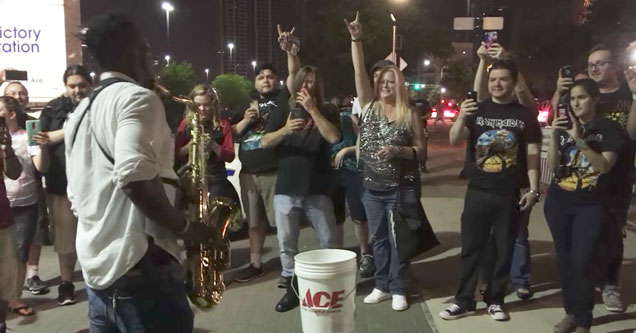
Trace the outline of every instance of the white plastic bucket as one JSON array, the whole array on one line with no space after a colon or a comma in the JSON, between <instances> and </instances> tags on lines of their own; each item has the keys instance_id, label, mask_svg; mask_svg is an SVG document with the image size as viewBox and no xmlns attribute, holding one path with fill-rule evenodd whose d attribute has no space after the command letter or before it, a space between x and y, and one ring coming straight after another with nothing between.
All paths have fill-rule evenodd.
<instances>
[{"instance_id":1,"label":"white plastic bucket","mask_svg":"<svg viewBox=\"0 0 636 333\"><path fill-rule=\"evenodd\" d=\"M302 329L304 333L355 333L355 322L354 317L355 307L356 274L357 270L356 255L353 251L334 249L320 249L301 253L295 256L295 273L298 278L298 294L300 301L300 306Z\"/></svg>"}]
</instances>

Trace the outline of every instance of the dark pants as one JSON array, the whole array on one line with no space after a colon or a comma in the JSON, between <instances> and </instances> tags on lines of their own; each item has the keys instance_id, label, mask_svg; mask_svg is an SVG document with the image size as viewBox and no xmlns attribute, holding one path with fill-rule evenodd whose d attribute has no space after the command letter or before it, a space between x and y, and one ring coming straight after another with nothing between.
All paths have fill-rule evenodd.
<instances>
[{"instance_id":1,"label":"dark pants","mask_svg":"<svg viewBox=\"0 0 636 333\"><path fill-rule=\"evenodd\" d=\"M30 246L32 245L37 231L38 223L38 203L29 206L17 207L10 207L13 214L15 223L15 242L16 240L18 258L21 263L26 263L28 259Z\"/></svg>"},{"instance_id":2,"label":"dark pants","mask_svg":"<svg viewBox=\"0 0 636 333\"><path fill-rule=\"evenodd\" d=\"M528 287L531 285L531 275L532 269L531 265L529 237L528 227L531 213L531 209L520 212L519 225L519 230L515 241L510 272L510 280L515 288ZM482 273L482 281L488 281L492 273L494 261L489 259L495 258L496 246L494 241L491 236L491 242L486 256L484 260L484 265Z\"/></svg>"},{"instance_id":3,"label":"dark pants","mask_svg":"<svg viewBox=\"0 0 636 333\"><path fill-rule=\"evenodd\" d=\"M623 230L627 220L627 215L632 197L631 193L626 193L612 199L612 203L608 205L610 213L607 226L602 229L602 234L599 248L598 263L599 268L596 284L603 287L603 292L606 292L618 289L620 284L620 272L622 264L624 252L624 234Z\"/></svg>"},{"instance_id":4,"label":"dark pants","mask_svg":"<svg viewBox=\"0 0 636 333\"><path fill-rule=\"evenodd\" d=\"M376 270L375 277L375 288L385 292L390 292L395 295L406 295L410 276L410 262L399 259L390 221L392 209L396 203L398 192L397 190L389 191L377 191L365 189L362 199L368 220ZM416 202L419 198L419 191L414 187L406 187L404 190L402 200L406 203Z\"/></svg>"},{"instance_id":5,"label":"dark pants","mask_svg":"<svg viewBox=\"0 0 636 333\"><path fill-rule=\"evenodd\" d=\"M608 216L606 208L600 204L578 204L562 200L548 195L544 207L546 219L552 235L558 260L558 267L562 288L565 312L575 317L577 326L590 328L592 321L592 312L594 305L594 291L592 259L594 253L598 247L601 231Z\"/></svg>"},{"instance_id":6,"label":"dark pants","mask_svg":"<svg viewBox=\"0 0 636 333\"><path fill-rule=\"evenodd\" d=\"M348 206L350 218L355 223L366 222L367 220L364 206L361 199L364 191L360 174L354 171L345 169L336 170L337 188L333 189L332 199L334 207L334 213L336 217L336 224L343 224L346 219L346 207Z\"/></svg>"},{"instance_id":7,"label":"dark pants","mask_svg":"<svg viewBox=\"0 0 636 333\"><path fill-rule=\"evenodd\" d=\"M107 289L101 290L87 288L89 307L90 333L141 332L192 332L194 315L190 308L186 295L185 278L185 271L179 263L171 259L155 261L149 251L137 265Z\"/></svg>"},{"instance_id":8,"label":"dark pants","mask_svg":"<svg viewBox=\"0 0 636 333\"><path fill-rule=\"evenodd\" d=\"M461 220L461 237L462 247L460 263L461 275L460 284L456 296L456 303L463 308L472 310L477 306L473 297L480 273L480 269L483 265L489 246L494 247L488 255L493 262L493 269L484 298L487 304L494 304L503 305L505 295L509 278L511 259L519 224L518 197L515 191L505 194L494 193L491 191L468 188L465 199L464 208ZM488 242L492 236L492 242Z\"/></svg>"}]
</instances>

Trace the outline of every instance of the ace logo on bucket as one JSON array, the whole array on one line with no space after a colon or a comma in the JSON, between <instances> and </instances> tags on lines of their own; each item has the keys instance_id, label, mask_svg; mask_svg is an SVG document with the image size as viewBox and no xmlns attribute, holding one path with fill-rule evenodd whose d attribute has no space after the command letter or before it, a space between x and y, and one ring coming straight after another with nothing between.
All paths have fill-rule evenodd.
<instances>
[{"instance_id":1,"label":"ace logo on bucket","mask_svg":"<svg viewBox=\"0 0 636 333\"><path fill-rule=\"evenodd\" d=\"M325 291L319 291L312 294L311 289L307 289L307 291L301 303L303 309L310 311L323 311L342 308L342 302L344 299L344 290L335 291L330 293ZM341 310L333 311L334 312L338 312Z\"/></svg>"}]
</instances>

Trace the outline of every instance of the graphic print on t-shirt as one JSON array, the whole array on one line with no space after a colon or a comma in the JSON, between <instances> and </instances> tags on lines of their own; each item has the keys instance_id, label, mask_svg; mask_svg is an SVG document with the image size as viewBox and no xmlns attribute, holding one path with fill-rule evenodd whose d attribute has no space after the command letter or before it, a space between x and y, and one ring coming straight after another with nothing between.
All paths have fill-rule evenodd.
<instances>
[{"instance_id":1,"label":"graphic print on t-shirt","mask_svg":"<svg viewBox=\"0 0 636 333\"><path fill-rule=\"evenodd\" d=\"M564 157L563 162L567 175L558 180L557 184L564 190L569 191L586 190L590 190L596 186L600 175L600 173L594 169L589 161L573 143L574 142L570 136L566 139L562 136L560 139ZM597 134L592 138L588 138L587 140L594 139L601 143L603 139L603 134Z\"/></svg>"},{"instance_id":2,"label":"graphic print on t-shirt","mask_svg":"<svg viewBox=\"0 0 636 333\"><path fill-rule=\"evenodd\" d=\"M246 150L262 149L261 140L265 133L265 125L268 121L270 117L271 112L270 111L278 107L274 100L270 100L259 103L259 115L255 122L250 126L250 130L248 132L245 136L242 144L241 149Z\"/></svg>"},{"instance_id":3,"label":"graphic print on t-shirt","mask_svg":"<svg viewBox=\"0 0 636 333\"><path fill-rule=\"evenodd\" d=\"M501 172L516 165L519 146L518 141L514 133L505 129L494 129L485 132L478 138L475 147L475 154L477 165L482 171L493 173Z\"/></svg>"}]
</instances>

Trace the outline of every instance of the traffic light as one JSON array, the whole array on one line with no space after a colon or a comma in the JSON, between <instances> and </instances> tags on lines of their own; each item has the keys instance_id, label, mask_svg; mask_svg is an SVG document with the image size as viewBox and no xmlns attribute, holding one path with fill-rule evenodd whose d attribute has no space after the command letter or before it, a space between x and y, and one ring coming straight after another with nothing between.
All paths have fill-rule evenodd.
<instances>
[{"instance_id":1,"label":"traffic light","mask_svg":"<svg viewBox=\"0 0 636 333\"><path fill-rule=\"evenodd\" d=\"M415 91L419 91L422 87L421 84L418 83L414 85L414 89Z\"/></svg>"}]
</instances>

